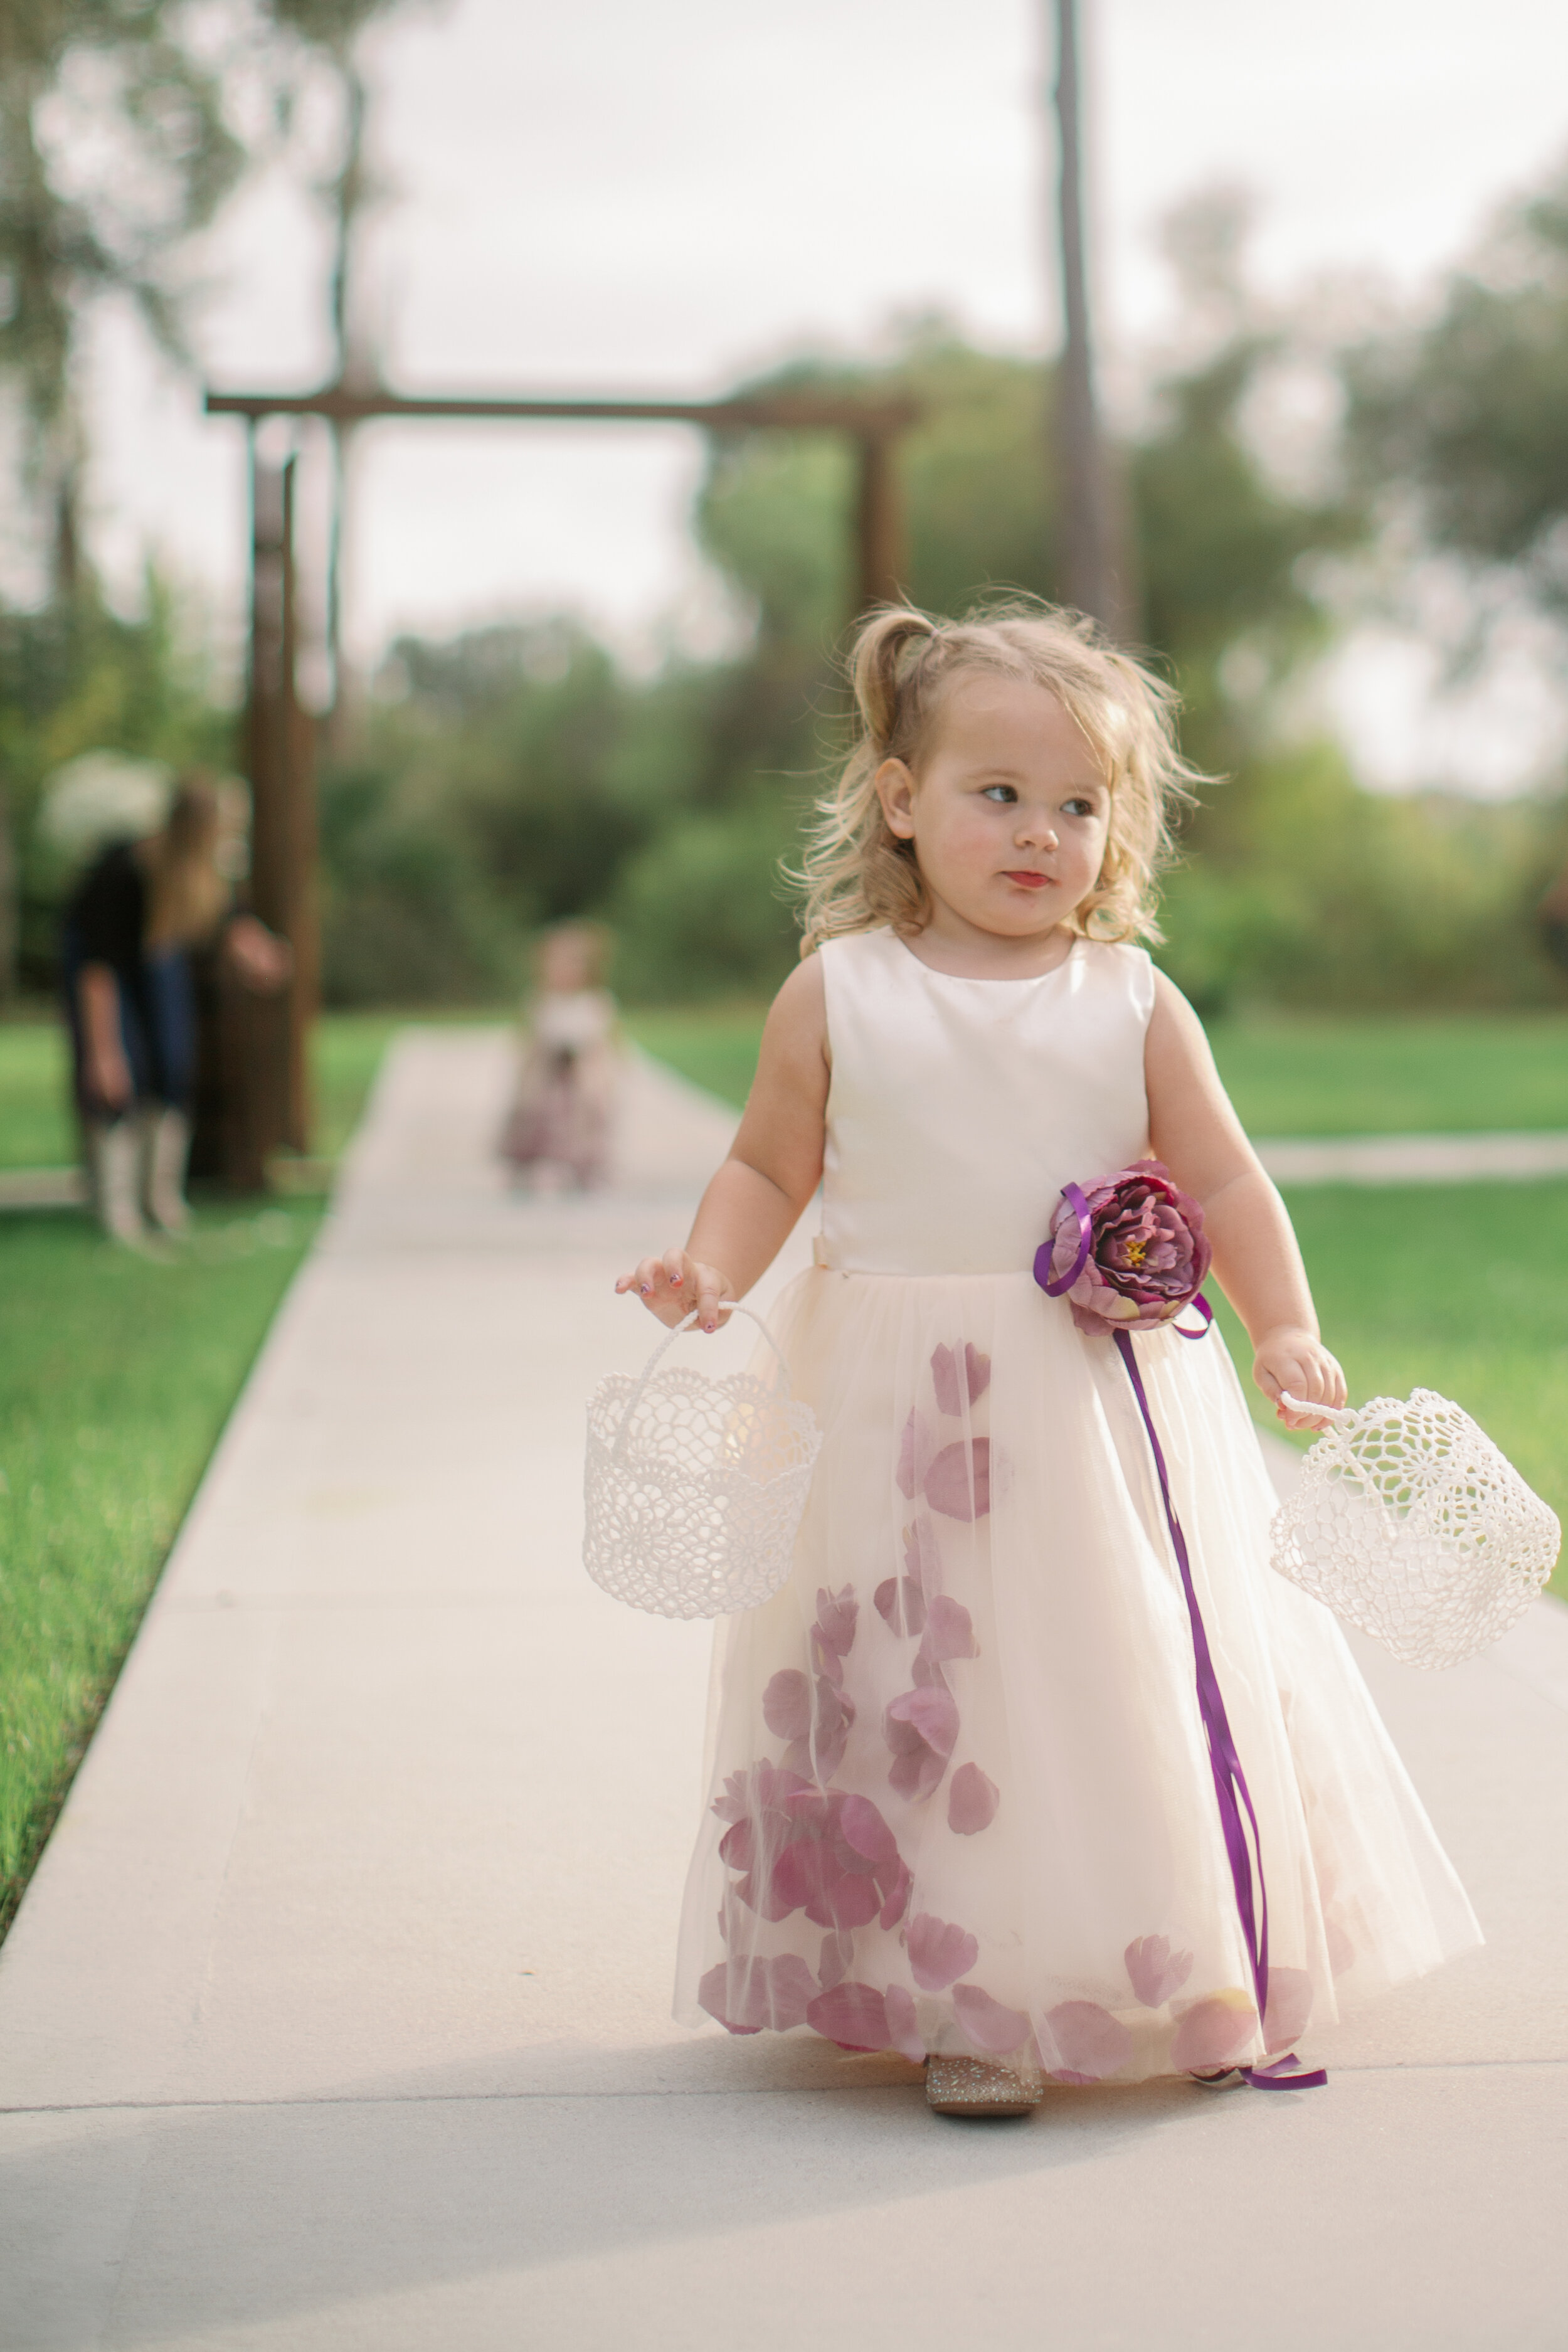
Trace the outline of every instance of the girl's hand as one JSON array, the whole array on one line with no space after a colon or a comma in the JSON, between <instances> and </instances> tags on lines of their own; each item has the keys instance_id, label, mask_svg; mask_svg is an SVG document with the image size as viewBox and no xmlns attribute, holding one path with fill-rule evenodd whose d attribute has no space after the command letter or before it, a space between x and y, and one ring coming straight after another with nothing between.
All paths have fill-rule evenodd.
<instances>
[{"instance_id":1,"label":"girl's hand","mask_svg":"<svg viewBox=\"0 0 1568 2352\"><path fill-rule=\"evenodd\" d=\"M89 1090L98 1102L110 1111L117 1114L128 1108L132 1101L134 1090L129 1066L122 1050L114 1045L101 1044L89 1056Z\"/></svg>"},{"instance_id":2,"label":"girl's hand","mask_svg":"<svg viewBox=\"0 0 1568 2352\"><path fill-rule=\"evenodd\" d=\"M1288 1428L1315 1429L1323 1425L1310 1416L1291 1412L1278 1402L1284 1391L1303 1402L1338 1408L1346 1403L1346 1384L1340 1364L1310 1329L1287 1328L1266 1334L1257 1344L1253 1376L1263 1393L1275 1404L1279 1417Z\"/></svg>"},{"instance_id":3,"label":"girl's hand","mask_svg":"<svg viewBox=\"0 0 1568 2352\"><path fill-rule=\"evenodd\" d=\"M696 1308L700 1330L710 1333L718 1328L724 1306L735 1297L728 1277L718 1268L693 1259L682 1249L671 1248L662 1255L644 1258L633 1273L616 1280L616 1295L634 1293L660 1321L673 1328Z\"/></svg>"}]
</instances>

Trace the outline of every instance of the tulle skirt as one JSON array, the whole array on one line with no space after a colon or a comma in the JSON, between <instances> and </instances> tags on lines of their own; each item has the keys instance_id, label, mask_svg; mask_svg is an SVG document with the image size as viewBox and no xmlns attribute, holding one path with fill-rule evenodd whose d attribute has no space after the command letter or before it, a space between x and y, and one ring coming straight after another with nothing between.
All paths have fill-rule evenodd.
<instances>
[{"instance_id":1,"label":"tulle skirt","mask_svg":"<svg viewBox=\"0 0 1568 2352\"><path fill-rule=\"evenodd\" d=\"M813 1269L785 1291L774 1318L797 1392L813 1403L826 1433L790 1582L770 1603L719 1627L706 1811L684 1906L675 2014L742 2033L805 2029L852 2049L975 2054L1036 2066L1069 2082L1120 2081L1260 2061L1360 2001L1479 1941L1476 1922L1331 1614L1268 1568L1271 1493L1233 1367L1217 1332L1196 1343L1163 1330L1135 1339L1226 1709L1259 1824L1270 1936L1268 2017L1261 2021L1196 1699L1192 1628L1131 1382L1111 1342L1083 1336L1027 1276L862 1276Z\"/></svg>"}]
</instances>

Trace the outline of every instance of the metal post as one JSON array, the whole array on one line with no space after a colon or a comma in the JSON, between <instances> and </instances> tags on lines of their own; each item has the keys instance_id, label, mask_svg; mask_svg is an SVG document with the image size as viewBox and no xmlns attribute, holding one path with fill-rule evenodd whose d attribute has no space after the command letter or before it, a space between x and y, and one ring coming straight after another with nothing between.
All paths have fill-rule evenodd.
<instances>
[{"instance_id":1,"label":"metal post","mask_svg":"<svg viewBox=\"0 0 1568 2352\"><path fill-rule=\"evenodd\" d=\"M900 579L904 560L901 501L895 464L896 437L891 434L873 431L858 435L858 471L856 547L858 561L857 619L879 604L899 601L903 592Z\"/></svg>"},{"instance_id":2,"label":"metal post","mask_svg":"<svg viewBox=\"0 0 1568 2352\"><path fill-rule=\"evenodd\" d=\"M1067 602L1100 621L1114 636L1123 634L1127 614L1116 559L1113 509L1094 384L1086 251L1080 61L1078 0L1055 0L1058 58L1055 98L1059 145L1058 224L1065 337L1056 379L1055 452L1060 489L1062 538L1062 592Z\"/></svg>"},{"instance_id":3,"label":"metal post","mask_svg":"<svg viewBox=\"0 0 1568 2352\"><path fill-rule=\"evenodd\" d=\"M258 919L290 942L294 957L294 977L280 999L251 997L231 980L224 983L225 1176L237 1190L257 1190L264 1184L266 1160L280 1144L307 1149L309 1117L307 1055L319 976L311 725L294 691L298 621L293 556L295 458L276 468L258 463L253 441L251 642L246 761L252 793L250 903Z\"/></svg>"}]
</instances>

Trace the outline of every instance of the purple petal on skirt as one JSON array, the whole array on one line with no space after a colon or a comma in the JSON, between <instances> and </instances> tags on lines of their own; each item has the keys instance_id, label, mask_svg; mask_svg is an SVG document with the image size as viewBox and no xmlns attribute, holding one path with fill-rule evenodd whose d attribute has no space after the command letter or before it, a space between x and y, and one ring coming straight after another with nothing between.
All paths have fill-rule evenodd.
<instances>
[{"instance_id":1,"label":"purple petal on skirt","mask_svg":"<svg viewBox=\"0 0 1568 2352\"><path fill-rule=\"evenodd\" d=\"M977 1764L971 1761L957 1769L949 1789L948 1826L954 1833L968 1836L984 1830L994 1817L999 1804L999 1790Z\"/></svg>"},{"instance_id":2,"label":"purple petal on skirt","mask_svg":"<svg viewBox=\"0 0 1568 2352\"><path fill-rule=\"evenodd\" d=\"M810 1733L812 1713L810 1683L805 1672L787 1667L773 1674L763 1695L763 1712L768 1728L776 1737L788 1741L806 1738Z\"/></svg>"},{"instance_id":3,"label":"purple petal on skirt","mask_svg":"<svg viewBox=\"0 0 1568 2352\"><path fill-rule=\"evenodd\" d=\"M1265 2019L1264 2043L1266 2053L1272 2055L1286 2051L1303 2032L1309 2021L1313 2003L1313 1990L1310 1976L1304 1970L1271 1963L1268 1973L1268 1995Z\"/></svg>"},{"instance_id":4,"label":"purple petal on skirt","mask_svg":"<svg viewBox=\"0 0 1568 2352\"><path fill-rule=\"evenodd\" d=\"M941 1580L941 1555L935 1529L928 1514L921 1514L902 1531L906 1570L924 1592L931 1591ZM908 1629L916 1634L921 1632L922 1623L911 1621Z\"/></svg>"},{"instance_id":5,"label":"purple petal on skirt","mask_svg":"<svg viewBox=\"0 0 1568 2352\"><path fill-rule=\"evenodd\" d=\"M863 1795L850 1794L844 1799L837 1816L841 1834L853 1850L875 1866L892 1864L899 1857L896 1837L876 1805Z\"/></svg>"},{"instance_id":6,"label":"purple petal on skirt","mask_svg":"<svg viewBox=\"0 0 1568 2352\"><path fill-rule=\"evenodd\" d=\"M911 1995L902 1986L889 1986L884 1996L885 2015L891 2045L917 2064L926 2056L923 2039L918 2028L916 2005Z\"/></svg>"},{"instance_id":7,"label":"purple petal on skirt","mask_svg":"<svg viewBox=\"0 0 1568 2352\"><path fill-rule=\"evenodd\" d=\"M1132 2052L1133 2041L1130 2031L1100 2004L1085 2000L1072 2000L1057 2005L1047 2013L1046 2023L1056 2050L1056 2060L1047 2069L1060 2081L1082 2084L1103 2081L1120 2070Z\"/></svg>"},{"instance_id":8,"label":"purple petal on skirt","mask_svg":"<svg viewBox=\"0 0 1568 2352\"><path fill-rule=\"evenodd\" d=\"M957 1441L941 1449L931 1462L923 1481L923 1492L933 1511L966 1524L987 1515L990 1509L990 1446L988 1438L981 1437L968 1443Z\"/></svg>"},{"instance_id":9,"label":"purple petal on skirt","mask_svg":"<svg viewBox=\"0 0 1568 2352\"><path fill-rule=\"evenodd\" d=\"M933 1686L908 1691L889 1703L885 1715L884 1734L889 1745L902 1753L917 1740L930 1748L944 1760L951 1756L960 1727L958 1709L946 1687Z\"/></svg>"},{"instance_id":10,"label":"purple petal on skirt","mask_svg":"<svg viewBox=\"0 0 1568 2352\"><path fill-rule=\"evenodd\" d=\"M804 1960L793 1953L771 1958L736 1958L721 1962L704 1975L698 1990L699 2004L733 2033L750 2033L764 2030L785 2031L806 2021L808 2007L816 1993L816 1982Z\"/></svg>"},{"instance_id":11,"label":"purple petal on skirt","mask_svg":"<svg viewBox=\"0 0 1568 2352\"><path fill-rule=\"evenodd\" d=\"M1016 2051L1031 2033L1028 2015L1001 2005L976 1985L954 1985L952 1997L958 2022L971 2044L991 2055L1003 2056Z\"/></svg>"},{"instance_id":12,"label":"purple petal on skirt","mask_svg":"<svg viewBox=\"0 0 1568 2352\"><path fill-rule=\"evenodd\" d=\"M921 1990L941 1991L973 1967L978 1956L978 1939L960 1927L922 1912L915 1916L908 1927L906 1940L911 1972Z\"/></svg>"},{"instance_id":13,"label":"purple petal on skirt","mask_svg":"<svg viewBox=\"0 0 1568 2352\"><path fill-rule=\"evenodd\" d=\"M925 1601L921 1586L911 1576L900 1578L888 1578L877 1587L873 1597L876 1608L893 1633L899 1635L920 1634L925 1622Z\"/></svg>"},{"instance_id":14,"label":"purple petal on skirt","mask_svg":"<svg viewBox=\"0 0 1568 2352\"><path fill-rule=\"evenodd\" d=\"M869 1875L845 1873L825 1885L821 1894L806 1903L805 1916L816 1924L846 1931L868 1925L877 1917L882 1901L875 1879Z\"/></svg>"},{"instance_id":15,"label":"purple petal on skirt","mask_svg":"<svg viewBox=\"0 0 1568 2352\"><path fill-rule=\"evenodd\" d=\"M940 1785L946 1770L946 1760L922 1743L911 1753L897 1755L889 1770L889 1782L895 1791L911 1802L928 1799Z\"/></svg>"},{"instance_id":16,"label":"purple petal on skirt","mask_svg":"<svg viewBox=\"0 0 1568 2352\"><path fill-rule=\"evenodd\" d=\"M965 1344L964 1356L965 1384L970 1403L975 1403L988 1388L991 1381L991 1360L990 1355L978 1351L972 1342Z\"/></svg>"},{"instance_id":17,"label":"purple petal on skirt","mask_svg":"<svg viewBox=\"0 0 1568 2352\"><path fill-rule=\"evenodd\" d=\"M906 1497L912 1499L920 1492L931 1458L931 1447L930 1436L922 1418L915 1409L910 1410L902 1433L896 1474L897 1484Z\"/></svg>"},{"instance_id":18,"label":"purple petal on skirt","mask_svg":"<svg viewBox=\"0 0 1568 2352\"><path fill-rule=\"evenodd\" d=\"M931 1663L973 1658L980 1654L969 1611L960 1603L942 1594L931 1600L921 1647L922 1655Z\"/></svg>"},{"instance_id":19,"label":"purple petal on skirt","mask_svg":"<svg viewBox=\"0 0 1568 2352\"><path fill-rule=\"evenodd\" d=\"M750 1872L755 1860L756 1825L751 1818L733 1824L727 1830L719 1845L720 1858L730 1867L742 1873Z\"/></svg>"},{"instance_id":20,"label":"purple petal on skirt","mask_svg":"<svg viewBox=\"0 0 1568 2352\"><path fill-rule=\"evenodd\" d=\"M1231 2064L1255 2036L1257 2019L1253 2000L1238 1989L1196 2000L1181 2012L1172 2045L1172 2064L1176 2072L1205 2071Z\"/></svg>"},{"instance_id":21,"label":"purple petal on skirt","mask_svg":"<svg viewBox=\"0 0 1568 2352\"><path fill-rule=\"evenodd\" d=\"M847 1980L818 1995L805 2011L805 2021L813 2030L850 2051L876 2051L889 2047L890 2039L884 1996L864 1983Z\"/></svg>"},{"instance_id":22,"label":"purple petal on skirt","mask_svg":"<svg viewBox=\"0 0 1568 2352\"><path fill-rule=\"evenodd\" d=\"M878 1869L877 1883L883 1892L884 1898L879 1916L879 1925L884 1931L891 1929L904 1916L912 1885L912 1876L907 1865L900 1856L889 1867Z\"/></svg>"},{"instance_id":23,"label":"purple petal on skirt","mask_svg":"<svg viewBox=\"0 0 1568 2352\"><path fill-rule=\"evenodd\" d=\"M1356 1955L1355 1947L1341 1924L1331 1916L1324 1919L1325 1943L1331 1970L1336 1979L1344 1974L1354 1965Z\"/></svg>"},{"instance_id":24,"label":"purple petal on skirt","mask_svg":"<svg viewBox=\"0 0 1568 2352\"><path fill-rule=\"evenodd\" d=\"M840 1658L847 1654L854 1642L858 1623L858 1605L852 1584L846 1584L837 1594L819 1588L816 1597L816 1620L824 1643Z\"/></svg>"},{"instance_id":25,"label":"purple petal on skirt","mask_svg":"<svg viewBox=\"0 0 1568 2352\"><path fill-rule=\"evenodd\" d=\"M930 1365L936 1404L940 1412L948 1416L956 1416L961 1409L957 1359L952 1348L939 1344L931 1355Z\"/></svg>"},{"instance_id":26,"label":"purple petal on skirt","mask_svg":"<svg viewBox=\"0 0 1568 2352\"><path fill-rule=\"evenodd\" d=\"M763 1916L785 1916L797 1908L814 1905L820 1908L825 1893L844 1874L829 1846L811 1837L802 1837L790 1843L775 1857L770 1876L769 1891L773 1903L779 1907ZM816 1924L825 1926L837 1924L824 1916Z\"/></svg>"},{"instance_id":27,"label":"purple petal on skirt","mask_svg":"<svg viewBox=\"0 0 1568 2352\"><path fill-rule=\"evenodd\" d=\"M1140 2003L1151 2008L1160 2008L1183 1988L1191 1973L1194 1956L1189 1951L1173 1952L1169 1940L1163 1937L1146 1937L1136 1939L1126 1948L1124 1960L1133 1990Z\"/></svg>"},{"instance_id":28,"label":"purple petal on skirt","mask_svg":"<svg viewBox=\"0 0 1568 2352\"><path fill-rule=\"evenodd\" d=\"M823 1936L818 1968L818 1981L823 1991L829 1990L846 1978L853 1955L853 1939L847 1932L836 1931Z\"/></svg>"}]
</instances>

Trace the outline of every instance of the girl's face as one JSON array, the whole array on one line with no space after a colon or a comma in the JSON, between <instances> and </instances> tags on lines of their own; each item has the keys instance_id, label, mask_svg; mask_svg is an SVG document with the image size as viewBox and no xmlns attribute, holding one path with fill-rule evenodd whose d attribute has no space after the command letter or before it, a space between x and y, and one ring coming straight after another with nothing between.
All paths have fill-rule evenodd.
<instances>
[{"instance_id":1,"label":"girl's face","mask_svg":"<svg viewBox=\"0 0 1568 2352\"><path fill-rule=\"evenodd\" d=\"M934 902L932 928L958 940L977 933L1023 940L1042 938L1071 914L1098 883L1105 849L1111 799L1100 760L1079 726L1057 698L1037 685L977 671L957 677L943 698L917 775L898 760L886 761L875 779L888 824L897 837L913 841L921 875Z\"/></svg>"},{"instance_id":2,"label":"girl's face","mask_svg":"<svg viewBox=\"0 0 1568 2352\"><path fill-rule=\"evenodd\" d=\"M593 943L582 933L566 929L547 937L541 958L541 975L546 991L556 993L576 993L593 985Z\"/></svg>"}]
</instances>

